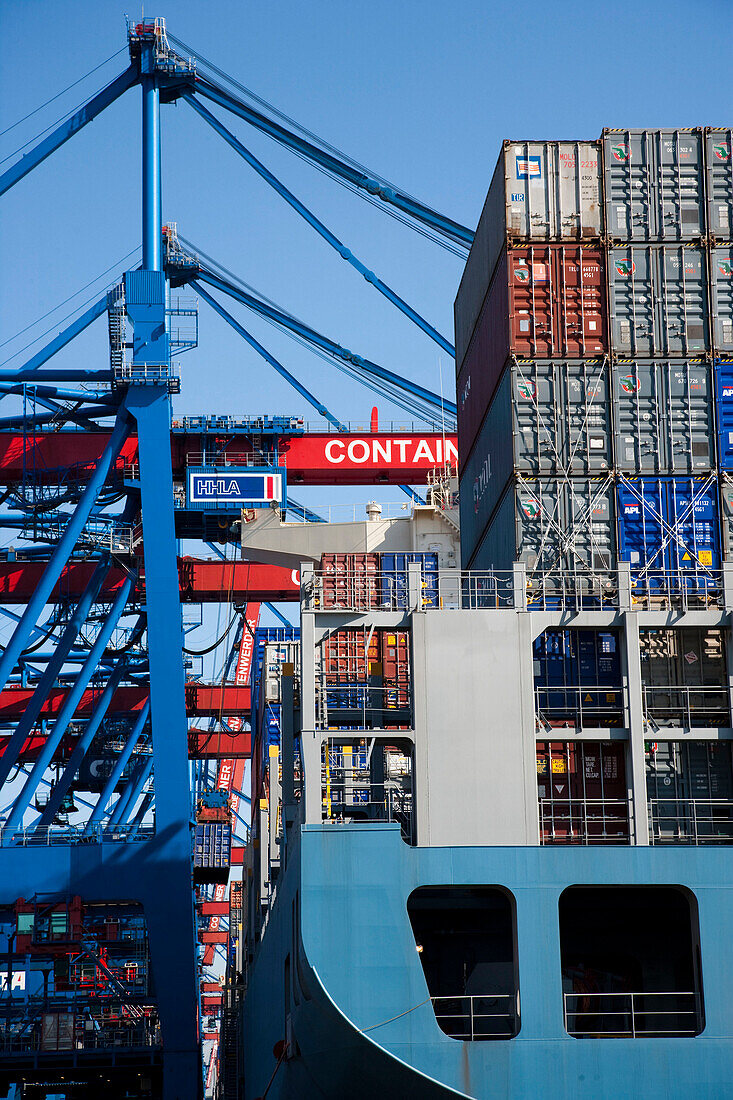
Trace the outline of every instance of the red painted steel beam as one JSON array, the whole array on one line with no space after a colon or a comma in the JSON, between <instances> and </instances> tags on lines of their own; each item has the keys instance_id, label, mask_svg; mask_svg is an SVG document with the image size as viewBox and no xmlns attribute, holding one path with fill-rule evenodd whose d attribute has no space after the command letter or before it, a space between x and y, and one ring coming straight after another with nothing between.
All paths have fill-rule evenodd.
<instances>
[{"instance_id":1,"label":"red painted steel beam","mask_svg":"<svg viewBox=\"0 0 733 1100\"><path fill-rule=\"evenodd\" d=\"M202 964L205 966L211 966L213 962L215 954L215 949L214 945L207 945L203 953L202 960Z\"/></svg>"},{"instance_id":2,"label":"red painted steel beam","mask_svg":"<svg viewBox=\"0 0 733 1100\"><path fill-rule=\"evenodd\" d=\"M223 992L222 988L218 982L213 982L201 981L200 990L202 994L213 994L219 997L223 997Z\"/></svg>"},{"instance_id":3,"label":"red painted steel beam","mask_svg":"<svg viewBox=\"0 0 733 1100\"><path fill-rule=\"evenodd\" d=\"M188 733L189 759L248 759L251 754L251 732L243 730L230 734L225 731L215 731L192 728Z\"/></svg>"},{"instance_id":4,"label":"red painted steel beam","mask_svg":"<svg viewBox=\"0 0 733 1100\"><path fill-rule=\"evenodd\" d=\"M185 557L178 560L181 601L199 603L259 601L264 602L293 602L299 600L299 576L297 571L278 566L241 561L229 561L198 559ZM0 563L0 604L26 604L35 589L46 566L45 562L9 561ZM73 561L66 566L52 594L52 599L79 597L91 577L96 563L91 561ZM101 599L113 599L123 582L126 573L121 569L111 569L102 588ZM144 595L144 577L138 587L139 595Z\"/></svg>"},{"instance_id":5,"label":"red painted steel beam","mask_svg":"<svg viewBox=\"0 0 733 1100\"><path fill-rule=\"evenodd\" d=\"M242 846L238 846L232 845L230 852L230 865L235 866L244 865L244 858L245 848Z\"/></svg>"},{"instance_id":6,"label":"red painted steel beam","mask_svg":"<svg viewBox=\"0 0 733 1100\"><path fill-rule=\"evenodd\" d=\"M185 687L187 712L189 716L217 717L221 715L241 715L248 716L250 708L250 686L220 685L189 683ZM109 712L131 713L141 709L150 692L147 685L119 687L113 696ZM0 692L0 720L17 718L23 713L33 693L33 688L9 687ZM66 695L66 688L53 688L41 710L41 717L57 717ZM88 689L84 693L75 713L76 717L88 717L100 694L99 690Z\"/></svg>"},{"instance_id":7,"label":"red painted steel beam","mask_svg":"<svg viewBox=\"0 0 733 1100\"><path fill-rule=\"evenodd\" d=\"M353 433L344 434L322 433L273 437L273 444L277 444L281 462L287 467L289 484L324 485L424 484L430 471L448 462L457 467L457 436L426 431L422 433L403 432ZM59 431L52 433L0 433L0 484L16 483L26 474L47 482L56 482L61 471L64 480L88 477L103 450L109 434L103 432ZM247 435L176 433L170 437L174 476L182 477L189 461L197 461L205 446L220 455L227 453L233 462L261 446L261 436L255 445ZM118 472L131 471L137 461L137 442L134 436L128 439L116 464Z\"/></svg>"}]
</instances>

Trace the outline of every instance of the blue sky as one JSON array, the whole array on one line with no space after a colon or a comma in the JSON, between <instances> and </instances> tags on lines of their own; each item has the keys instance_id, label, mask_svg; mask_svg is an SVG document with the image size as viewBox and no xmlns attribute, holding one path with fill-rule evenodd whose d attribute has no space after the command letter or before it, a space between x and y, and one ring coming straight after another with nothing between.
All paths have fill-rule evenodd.
<instances>
[{"instance_id":1,"label":"blue sky","mask_svg":"<svg viewBox=\"0 0 733 1100\"><path fill-rule=\"evenodd\" d=\"M180 0L146 15L163 14L174 34L299 121L402 187L462 222L475 225L503 137L594 137L605 126L724 124L725 60L711 45L730 23L731 0L600 5L565 0L508 5L472 0L378 0L366 5L329 0L252 3ZM185 104L163 108L164 216L212 256L307 321L365 356L438 389L441 369L447 392L452 386L452 366L445 355L329 249ZM3 341L118 261L140 241L139 136L140 92L135 88L5 196L0 212L4 262L0 276L0 328ZM403 227L230 116L227 124L372 268L448 336L452 336L452 306L462 262ZM123 12L112 0L4 0L0 12L2 130L125 45ZM176 412L307 413L305 404L204 306L200 326L200 349L181 359L184 387ZM373 397L266 325L234 309L262 341L342 418L366 420ZM124 68L124 52L76 88L1 138L3 157ZM101 321L57 360L102 364L107 356L105 324ZM47 320L45 328L85 298L94 287ZM25 337L0 349L0 358L23 345Z\"/></svg>"}]
</instances>

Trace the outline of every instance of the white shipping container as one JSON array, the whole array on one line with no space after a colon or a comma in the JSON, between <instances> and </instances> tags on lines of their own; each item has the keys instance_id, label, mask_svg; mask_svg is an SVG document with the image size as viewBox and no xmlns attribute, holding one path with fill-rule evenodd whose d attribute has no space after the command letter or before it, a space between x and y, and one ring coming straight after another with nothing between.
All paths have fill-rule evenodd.
<instances>
[{"instance_id":1,"label":"white shipping container","mask_svg":"<svg viewBox=\"0 0 733 1100\"><path fill-rule=\"evenodd\" d=\"M456 372L466 351L498 258L507 243L521 243L588 240L600 237L602 233L602 191L600 146L598 142L556 141L515 142L506 140L496 167L459 288L455 308Z\"/></svg>"}]
</instances>

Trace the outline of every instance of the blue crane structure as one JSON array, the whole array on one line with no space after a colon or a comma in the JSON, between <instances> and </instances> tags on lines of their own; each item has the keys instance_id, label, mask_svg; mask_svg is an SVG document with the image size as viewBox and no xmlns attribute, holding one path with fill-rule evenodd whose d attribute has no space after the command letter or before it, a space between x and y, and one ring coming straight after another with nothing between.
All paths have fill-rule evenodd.
<instances>
[{"instance_id":1,"label":"blue crane structure","mask_svg":"<svg viewBox=\"0 0 733 1100\"><path fill-rule=\"evenodd\" d=\"M104 451L96 464L41 471L24 458L22 481L5 492L0 524L30 542L24 557L44 564L40 581L20 616L10 614L14 629L0 657L0 694L17 687L32 692L22 714L13 718L0 713L0 872L6 896L33 900L37 922L45 900L79 896L100 903L136 903L144 915L152 981L144 998L100 962L110 994L122 1005L132 1040L103 1061L98 1019L92 1020L93 1045L76 1037L70 1047L30 1042L35 1015L49 1016L48 994L35 1004L30 996L22 1021L8 1010L0 1043L10 1073L14 1056L24 1056L24 1072L39 1076L62 1061L78 1074L121 1067L128 1073L153 1075L165 1100L184 1100L203 1093L197 931L192 884L192 795L188 755L184 636L179 595L176 534L209 539L211 528L175 491L171 455L171 396L180 389L171 354L196 344L172 332L170 288L189 285L338 432L346 425L233 317L211 292L216 291L280 328L371 388L436 424L454 423L456 404L324 336L189 247L162 220L160 105L182 98L358 272L450 356L454 348L434 327L369 269L200 102L202 97L239 117L374 201L379 201L458 251L469 247L473 233L319 142L256 108L215 76L219 70L173 51L161 19L128 26L130 67L0 176L0 195L12 187L131 87L140 86L142 102L142 261L20 368L0 367L0 399L11 396L22 407L0 421L0 431L40 433L65 425L109 431ZM104 313L108 319L111 362L102 369L48 366L54 356ZM64 597L59 584L69 563L82 557L96 564L80 598ZM78 778L102 741L111 764L97 787L80 786ZM137 689L133 711L117 712L115 701L125 687ZM21 928L21 916L8 936L9 969ZM122 569L125 579L106 597L105 579ZM137 435L137 459L128 461L127 440ZM320 518L292 500L289 505L314 520ZM144 567L144 597L137 581ZM218 526L230 537L227 518ZM91 789L97 801L78 794Z\"/></svg>"}]
</instances>

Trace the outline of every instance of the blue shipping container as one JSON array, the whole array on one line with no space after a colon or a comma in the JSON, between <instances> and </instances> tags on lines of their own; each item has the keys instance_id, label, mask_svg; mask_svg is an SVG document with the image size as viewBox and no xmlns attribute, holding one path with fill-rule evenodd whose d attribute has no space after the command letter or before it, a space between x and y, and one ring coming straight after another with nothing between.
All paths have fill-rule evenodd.
<instances>
[{"instance_id":1,"label":"blue shipping container","mask_svg":"<svg viewBox=\"0 0 733 1100\"><path fill-rule=\"evenodd\" d=\"M391 608L408 608L408 565L416 563L421 564L422 578L422 593L423 607L438 607L439 598L438 591L438 554L433 552L419 553L390 553L384 552L380 554L381 588L381 602L383 606Z\"/></svg>"},{"instance_id":2,"label":"blue shipping container","mask_svg":"<svg viewBox=\"0 0 733 1100\"><path fill-rule=\"evenodd\" d=\"M718 464L720 469L733 470L733 361L717 360L715 366L715 387L717 414L718 448Z\"/></svg>"},{"instance_id":3,"label":"blue shipping container","mask_svg":"<svg viewBox=\"0 0 733 1100\"><path fill-rule=\"evenodd\" d=\"M231 825L222 823L197 823L195 827L194 840L194 873L197 882L226 881L231 860Z\"/></svg>"},{"instance_id":4,"label":"blue shipping container","mask_svg":"<svg viewBox=\"0 0 733 1100\"><path fill-rule=\"evenodd\" d=\"M534 681L539 708L550 721L575 720L579 712L587 712L596 716L598 724L620 723L623 707L622 681L618 637L615 632L584 629L547 630L535 640L533 647Z\"/></svg>"},{"instance_id":5,"label":"blue shipping container","mask_svg":"<svg viewBox=\"0 0 733 1100\"><path fill-rule=\"evenodd\" d=\"M259 691L263 662L264 664L265 646L269 643L274 643L296 641L300 640L300 627L270 626L259 627L255 630L253 658L250 677L251 697L251 714L256 717L259 713Z\"/></svg>"},{"instance_id":6,"label":"blue shipping container","mask_svg":"<svg viewBox=\"0 0 733 1100\"><path fill-rule=\"evenodd\" d=\"M712 475L706 478L693 477L632 478L621 476L617 485L618 503L618 547L620 560L631 562L632 588L636 594L664 590L671 586L703 591L720 583L714 572L720 569L721 557L717 479Z\"/></svg>"}]
</instances>

